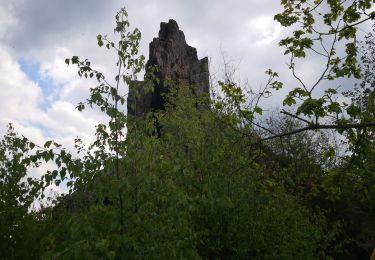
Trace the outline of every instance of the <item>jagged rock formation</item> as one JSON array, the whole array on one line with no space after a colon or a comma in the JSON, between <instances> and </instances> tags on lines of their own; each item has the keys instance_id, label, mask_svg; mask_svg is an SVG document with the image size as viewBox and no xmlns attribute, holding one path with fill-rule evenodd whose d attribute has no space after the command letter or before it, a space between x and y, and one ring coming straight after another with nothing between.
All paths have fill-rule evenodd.
<instances>
[{"instance_id":1,"label":"jagged rock formation","mask_svg":"<svg viewBox=\"0 0 375 260\"><path fill-rule=\"evenodd\" d=\"M151 68L155 65L158 69L155 76L159 79L158 83L154 82L154 92L146 91L146 87L144 81L134 81L129 91L127 105L128 115L139 117L143 117L149 112L164 108L164 102L162 95L163 93L167 93L170 86L164 83L165 80L171 80L180 87L193 87L194 93L198 96L205 94L209 95L209 80L208 59L204 58L199 61L196 49L188 45L186 42L184 34L179 28L177 22L171 19L168 23L160 23L159 38L154 38L149 47L149 59L146 65L146 72L150 72ZM85 191L80 193L76 192L65 196L60 199L57 209L65 209L69 212L76 213L88 205L95 202L97 196L94 191ZM111 204L111 201L105 201L104 204Z\"/></svg>"},{"instance_id":2,"label":"jagged rock formation","mask_svg":"<svg viewBox=\"0 0 375 260\"><path fill-rule=\"evenodd\" d=\"M169 87L165 82L168 80L174 82L180 87L191 87L196 95L199 96L205 93L209 95L209 79L208 58L206 57L200 60L198 58L196 49L187 44L185 38L184 33L180 30L176 21L170 19L168 23L161 23L158 38L154 38L149 47L149 59L146 65L146 72L150 72L151 68L157 66L156 76L160 81L154 84L154 92L146 92L143 82L139 81L135 82L134 86L129 90L128 101L128 114L135 116L143 116L149 112L163 108L165 103L162 96L163 93L167 93Z\"/></svg>"}]
</instances>

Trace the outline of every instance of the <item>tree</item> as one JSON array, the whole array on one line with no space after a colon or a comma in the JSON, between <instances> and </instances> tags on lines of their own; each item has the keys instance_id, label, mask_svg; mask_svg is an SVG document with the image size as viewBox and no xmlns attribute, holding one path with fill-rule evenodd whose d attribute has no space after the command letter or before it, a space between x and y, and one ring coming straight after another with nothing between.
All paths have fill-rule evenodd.
<instances>
[{"instance_id":1,"label":"tree","mask_svg":"<svg viewBox=\"0 0 375 260\"><path fill-rule=\"evenodd\" d=\"M76 174L75 192L86 192L92 190L96 199L86 207L80 209L79 218L63 214L61 221L66 228L59 228L49 236L48 253L52 257L56 255L85 258L105 255L110 258L126 257L130 258L151 257L175 258L179 256L192 258L207 257L294 257L314 258L320 244L322 232L317 222L321 220L301 206L280 187L264 178L254 162L254 153L242 153L253 141L239 142L243 136L234 129L240 117L233 112L232 105L239 101L231 95L219 102L221 108L215 111L200 109L195 96L185 88L178 88L167 96L168 104L166 110L158 112L144 120L129 120L116 105L117 100L122 101L119 88L113 89L101 73L94 70L88 61L74 57L66 61L78 65L80 75L96 76L101 83L99 87L92 89L88 105L98 105L110 118L109 126L98 126L97 140L88 150L80 149L87 155L81 162L80 172ZM120 80L132 88L132 78L122 78L121 63L141 64L131 60L128 52L133 48L115 49L119 54L119 73L115 79L119 87ZM98 45L116 48L106 37L98 36ZM157 118L158 122L162 127L158 136L153 135L154 129L153 118ZM128 34L121 30L120 46L128 46L132 43L122 44L126 41ZM126 139L122 139L122 131L126 121L130 133ZM221 117L227 124L216 121L213 112ZM126 14L122 11L118 17L126 18ZM127 26L118 26L119 20L116 27L125 30ZM275 243L279 247L270 249ZM85 108L83 102L78 108ZM280 221L284 223L282 227L278 226ZM121 24L129 24L124 19ZM113 106L107 101L114 101ZM129 36L129 41L135 40Z\"/></svg>"},{"instance_id":2,"label":"tree","mask_svg":"<svg viewBox=\"0 0 375 260\"><path fill-rule=\"evenodd\" d=\"M305 126L301 128L281 135L291 135L303 131L322 129L336 129L340 132L355 128L360 129L375 126L373 121L352 124L347 116L350 112L350 107L344 103L337 100L338 89L334 86L318 90L325 83L333 86L335 79L346 77L360 78L361 74L357 61L357 32L360 25L373 19L375 13L371 11L372 1L368 0L353 1L319 0L313 2L307 1L282 0L283 11L274 17L282 26L287 27L295 26L291 35L280 41L279 45L285 48L285 54L290 56L290 62L289 67L294 77L301 86L291 90L284 100L283 106L295 106L295 113L289 113L290 116L300 120ZM304 80L296 71L297 61L310 56L315 55L325 60L321 73L312 85L307 85ZM272 135L266 139L281 137ZM322 96L319 92L325 92ZM341 48L345 49L344 54Z\"/></svg>"},{"instance_id":3,"label":"tree","mask_svg":"<svg viewBox=\"0 0 375 260\"><path fill-rule=\"evenodd\" d=\"M55 172L48 172L42 180L30 175L30 169L39 167L44 162L50 161L53 155L53 150L49 150L41 147L39 148L32 142L17 133L12 124L9 124L7 133L0 142L0 243L1 257L6 259L36 257L40 257L40 248L36 245L42 240L46 226L43 221L44 216L30 211L36 200L44 198L44 190L51 182L45 179L51 179ZM59 146L49 141L46 146L54 145Z\"/></svg>"},{"instance_id":4,"label":"tree","mask_svg":"<svg viewBox=\"0 0 375 260\"><path fill-rule=\"evenodd\" d=\"M284 101L284 105L295 106L295 112L288 115L304 122L306 126L280 135L284 136L292 135L298 132L315 129L323 129L328 128L337 129L344 139L343 146L347 148L346 155L342 157L341 164L326 171L321 187L322 191L326 194L329 207L334 209L330 216L334 219L341 218L344 222L345 243L346 253L355 257L368 257L374 245L371 243L373 230L373 188L374 170L371 163L374 159L373 146L373 140L374 118L372 109L373 97L373 74L372 70L373 58L373 36L369 33L360 45L358 41L358 32L362 24L374 20L374 14L371 10L373 1L315 1L311 3L307 1L281 1L285 10L274 17L282 25L287 27L294 26L293 35L285 38L279 43L286 49L285 53L291 57L290 67L292 74L302 87L292 90ZM312 55L321 56L325 61L325 65L321 74L313 85L307 86L302 78L295 72L298 60ZM335 87L326 89L323 96L318 94L319 87L329 84L333 85L335 79L352 76L361 80L360 86L343 93L344 97L349 97L351 102L343 101ZM362 52L361 62L358 63L358 52ZM322 124L332 122L328 125Z\"/></svg>"},{"instance_id":5,"label":"tree","mask_svg":"<svg viewBox=\"0 0 375 260\"><path fill-rule=\"evenodd\" d=\"M25 216L30 217L34 223L41 223L23 240L29 243L37 233L41 247L35 251L36 257L51 258L213 258L296 258L311 259L325 256L324 216L314 213L285 191L284 187L269 177L262 163L257 161L258 150L252 150L258 139L243 139L243 134L238 126L249 127L240 122L262 111L256 105L252 111L241 113L237 109L244 99L236 85L221 83L225 96L210 103L196 98L188 87L172 89L165 110L158 111L143 120L129 120L124 111L126 87L135 87L133 80L144 65L144 57L137 55L140 33L137 29L129 31L129 24L126 11L122 9L117 13L115 31L121 37L117 43L113 42L106 36L98 35L97 40L100 47L104 46L118 54L117 73L113 83L91 65L90 61L76 56L66 59L66 63L76 65L80 76L96 78L99 86L91 88L89 100L78 104L77 109L82 110L89 106L95 106L108 116L108 123L96 126L96 140L91 144L85 145L77 138L76 147L80 157L75 157L53 141L46 142L44 146L37 146L26 139L10 132L3 140L1 163L7 166L1 173L3 198L22 198L28 194L32 194L25 203L4 204L1 218L11 208L20 213L13 223L3 229L25 226ZM27 211L31 201L43 196L43 189L52 184L66 183L70 194L57 199L54 206L32 214ZM46 173L40 181L30 180L30 186L24 186L22 179L27 176L27 167L45 161L54 161L58 169ZM5 249L11 259L17 256L11 245L21 245L21 238L12 234L3 236ZM155 135L155 117L161 126L159 135ZM125 125L131 132L127 137ZM154 80L151 75L146 75L146 79ZM11 155L5 156L10 149Z\"/></svg>"}]
</instances>

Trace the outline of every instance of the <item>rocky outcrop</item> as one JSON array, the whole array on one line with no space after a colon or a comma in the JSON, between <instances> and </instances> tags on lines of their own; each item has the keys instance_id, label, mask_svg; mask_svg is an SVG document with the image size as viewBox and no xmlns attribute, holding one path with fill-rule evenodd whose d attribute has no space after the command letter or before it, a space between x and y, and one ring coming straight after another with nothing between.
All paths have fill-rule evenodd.
<instances>
[{"instance_id":1,"label":"rocky outcrop","mask_svg":"<svg viewBox=\"0 0 375 260\"><path fill-rule=\"evenodd\" d=\"M144 115L151 111L163 109L165 103L163 99L163 93L168 93L170 87L166 82L170 81L176 84L180 87L192 87L194 93L198 96L205 94L209 95L209 79L208 58L198 59L196 48L187 45L184 34L179 28L177 22L171 19L168 23L161 23L158 38L154 38L149 47L149 59L146 65L146 72L150 72L153 67L157 68L155 75L159 82L154 84L154 92L147 92L143 82L134 82L134 86L130 88L128 98L128 114L138 116Z\"/></svg>"},{"instance_id":2,"label":"rocky outcrop","mask_svg":"<svg viewBox=\"0 0 375 260\"><path fill-rule=\"evenodd\" d=\"M158 38L154 38L150 44L149 59L146 65L146 72L151 72L152 68L156 66L159 69L154 73L158 81L153 82L153 87L154 91L149 91L144 81L133 81L129 90L127 106L128 111L128 115L134 116L140 118L144 117L149 112L164 108L165 103L163 99L163 93L168 93L170 86L165 82L169 80L181 87L192 87L195 95L199 96L205 94L209 95L209 80L208 59L204 58L199 61L196 49L187 44L183 32L179 30L177 23L172 19L167 23L161 23ZM81 211L94 203L102 203L105 205L112 205L112 201L106 198L103 202L99 202L97 194L93 189L82 191L76 191L60 198L55 210L65 210L70 213L75 214ZM156 128L160 130L160 126L155 123ZM133 131L128 127L130 135Z\"/></svg>"}]
</instances>

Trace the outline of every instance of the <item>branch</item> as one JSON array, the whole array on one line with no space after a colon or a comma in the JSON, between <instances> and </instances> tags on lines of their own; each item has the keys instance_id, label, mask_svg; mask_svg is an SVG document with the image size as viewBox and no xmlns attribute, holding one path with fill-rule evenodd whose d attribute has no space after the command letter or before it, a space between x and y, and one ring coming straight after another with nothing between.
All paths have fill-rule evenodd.
<instances>
[{"instance_id":1,"label":"branch","mask_svg":"<svg viewBox=\"0 0 375 260\"><path fill-rule=\"evenodd\" d=\"M281 113L297 119L302 121L308 124L308 125L312 125L312 122L311 122L296 115L290 113L284 110L280 111L280 113Z\"/></svg>"},{"instance_id":2,"label":"branch","mask_svg":"<svg viewBox=\"0 0 375 260\"><path fill-rule=\"evenodd\" d=\"M334 47L337 41L337 34L335 34L332 43L329 54L327 58L326 68L325 68L320 77L312 87L309 93L311 94L312 92L315 88L324 78L326 74L330 67L330 63L332 58ZM339 26L340 22L336 25ZM335 29L337 30L338 27Z\"/></svg>"},{"instance_id":3,"label":"branch","mask_svg":"<svg viewBox=\"0 0 375 260\"><path fill-rule=\"evenodd\" d=\"M318 34L323 35L330 35L339 33L349 28L350 28L354 27L371 19L374 19L375 17L375 15L371 15L370 13L369 17L366 18L362 20L355 23L346 25L339 29L334 30L336 31L330 32L317 32Z\"/></svg>"},{"instance_id":4,"label":"branch","mask_svg":"<svg viewBox=\"0 0 375 260\"><path fill-rule=\"evenodd\" d=\"M322 53L313 48L308 48L317 54L322 56L328 58L328 55Z\"/></svg>"},{"instance_id":5,"label":"branch","mask_svg":"<svg viewBox=\"0 0 375 260\"><path fill-rule=\"evenodd\" d=\"M277 134L275 133L271 130L255 122L251 122L251 124L255 125L256 127L260 127L259 128L264 130L272 134L273 135Z\"/></svg>"},{"instance_id":6,"label":"branch","mask_svg":"<svg viewBox=\"0 0 375 260\"><path fill-rule=\"evenodd\" d=\"M272 139L288 136L290 136L299 133L312 130L327 129L339 129L343 130L354 129L359 129L369 127L375 127L375 122L370 122L372 123L353 124L339 125L312 125L295 130L288 132L263 138L262 137L261 141L273 140Z\"/></svg>"},{"instance_id":7,"label":"branch","mask_svg":"<svg viewBox=\"0 0 375 260\"><path fill-rule=\"evenodd\" d=\"M290 67L292 70L292 74L294 77L294 78L298 80L306 92L310 95L311 95L311 94L308 89L306 85L298 75L296 75L295 69L295 65L293 61L294 60L294 56L292 53L291 58L291 59L290 63L291 61Z\"/></svg>"}]
</instances>

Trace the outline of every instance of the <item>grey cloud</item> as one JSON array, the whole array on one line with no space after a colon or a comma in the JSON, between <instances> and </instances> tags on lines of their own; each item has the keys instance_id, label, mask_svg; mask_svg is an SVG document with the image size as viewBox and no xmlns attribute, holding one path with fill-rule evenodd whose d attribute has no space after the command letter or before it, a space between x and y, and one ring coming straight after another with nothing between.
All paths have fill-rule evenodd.
<instances>
[{"instance_id":1,"label":"grey cloud","mask_svg":"<svg viewBox=\"0 0 375 260\"><path fill-rule=\"evenodd\" d=\"M8 27L4 43L14 48L14 52L19 55L31 54L42 59L48 59L55 50L56 46L64 46L71 51L100 63L109 68L114 64L106 55L107 53L95 48L95 34L100 33L107 33L111 36L114 14L124 3L129 12L130 23L141 30L143 37L140 52L148 56L148 44L157 34L160 22L172 18L176 20L185 33L188 43L197 47L199 56L209 56L213 61L215 66L219 71L222 64L220 49L226 52L229 58L233 59L235 64L240 62L239 71L243 78L247 78L252 86L257 87L267 80L263 72L267 68L272 68L280 72L288 80L287 68L285 64L288 60L282 55L283 50L276 45L281 36L269 45L255 45L256 35L245 25L252 19L260 17L271 17L281 9L279 1L271 0L261 0L257 1L239 0L228 1L216 0L157 0L102 1L98 0L31 0L15 2L9 9L18 20L17 24Z\"/></svg>"},{"instance_id":2,"label":"grey cloud","mask_svg":"<svg viewBox=\"0 0 375 260\"><path fill-rule=\"evenodd\" d=\"M32 1L15 1L12 5L8 5L8 11L17 19L17 23L7 28L4 39L4 43L12 47L18 52L27 52L35 48L48 48L52 44L64 42L67 34L74 35L86 30L92 26L96 26L107 19L108 15L112 15L113 11L117 6L109 1L91 0L66 0L62 1L58 0L34 0Z\"/></svg>"}]
</instances>

